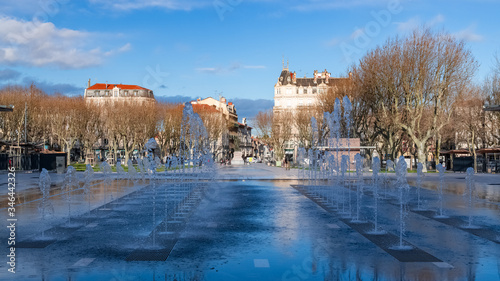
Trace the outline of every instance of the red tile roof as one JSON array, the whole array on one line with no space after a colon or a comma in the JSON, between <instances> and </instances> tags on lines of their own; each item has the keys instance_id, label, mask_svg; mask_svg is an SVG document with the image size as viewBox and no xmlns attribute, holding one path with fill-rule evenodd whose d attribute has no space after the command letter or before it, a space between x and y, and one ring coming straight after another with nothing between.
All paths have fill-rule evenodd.
<instances>
[{"instance_id":1,"label":"red tile roof","mask_svg":"<svg viewBox=\"0 0 500 281\"><path fill-rule=\"evenodd\" d=\"M249 126L242 123L238 123L240 122L236 123L241 127L245 127L245 126L249 128L250 129L251 129L253 128Z\"/></svg>"},{"instance_id":2,"label":"red tile roof","mask_svg":"<svg viewBox=\"0 0 500 281\"><path fill-rule=\"evenodd\" d=\"M205 104L192 104L194 112L202 111L209 112L219 113L219 111L213 106L212 106Z\"/></svg>"},{"instance_id":3,"label":"red tile roof","mask_svg":"<svg viewBox=\"0 0 500 281\"><path fill-rule=\"evenodd\" d=\"M92 90L112 90L115 86L121 89L128 90L143 90L150 91L149 89L135 85L114 84L113 84L97 83L87 89Z\"/></svg>"}]
</instances>

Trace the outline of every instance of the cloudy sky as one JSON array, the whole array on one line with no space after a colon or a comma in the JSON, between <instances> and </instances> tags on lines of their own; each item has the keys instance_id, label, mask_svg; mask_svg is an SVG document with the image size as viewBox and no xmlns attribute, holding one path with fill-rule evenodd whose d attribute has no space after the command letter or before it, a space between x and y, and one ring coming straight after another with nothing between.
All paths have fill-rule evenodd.
<instances>
[{"instance_id":1,"label":"cloudy sky","mask_svg":"<svg viewBox=\"0 0 500 281\"><path fill-rule=\"evenodd\" d=\"M481 65L477 75L478 81L484 78L492 68L495 53L500 51L500 2L495 0L400 0L148 0L84 0L80 1L60 0L0 0L0 85L35 83L49 93L60 92L70 95L82 94L89 78L94 83L113 83L136 84L153 90L156 96L193 98L223 95L229 99L252 99L251 107L236 104L240 112L249 115L257 109L272 106L273 88L282 68L282 59L289 60L290 69L297 72L299 77L312 75L313 71L327 69L334 76L344 75L349 64L355 63L368 50L384 42L389 36L404 35L419 26L427 26L439 31L443 30L465 40Z\"/></svg>"}]
</instances>

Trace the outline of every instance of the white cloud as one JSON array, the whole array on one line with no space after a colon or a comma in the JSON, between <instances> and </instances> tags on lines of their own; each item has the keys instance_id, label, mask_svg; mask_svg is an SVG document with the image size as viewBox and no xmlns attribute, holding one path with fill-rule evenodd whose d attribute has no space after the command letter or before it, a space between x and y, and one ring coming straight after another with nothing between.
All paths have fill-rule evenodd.
<instances>
[{"instance_id":1,"label":"white cloud","mask_svg":"<svg viewBox=\"0 0 500 281\"><path fill-rule=\"evenodd\" d=\"M423 27L432 28L441 23L444 22L445 18L442 14L439 14L434 17L428 21L424 22L417 16L411 18L404 22L396 22L398 31L402 32L406 32L411 31L420 27Z\"/></svg>"},{"instance_id":2,"label":"white cloud","mask_svg":"<svg viewBox=\"0 0 500 281\"><path fill-rule=\"evenodd\" d=\"M219 68L209 67L204 67L200 68L196 68L197 71L207 73L215 73L219 72Z\"/></svg>"},{"instance_id":3,"label":"white cloud","mask_svg":"<svg viewBox=\"0 0 500 281\"><path fill-rule=\"evenodd\" d=\"M465 41L474 42L478 42L483 40L484 39L482 35L476 33L475 30L475 25L472 25L464 29L453 34L457 39L460 39Z\"/></svg>"},{"instance_id":4,"label":"white cloud","mask_svg":"<svg viewBox=\"0 0 500 281\"><path fill-rule=\"evenodd\" d=\"M267 66L259 65L243 65L242 68L247 69L265 69L266 67Z\"/></svg>"},{"instance_id":5,"label":"white cloud","mask_svg":"<svg viewBox=\"0 0 500 281\"><path fill-rule=\"evenodd\" d=\"M443 15L441 14L439 14L433 18L427 22L426 21L426 26L429 27L433 27L438 24L444 22L445 19Z\"/></svg>"},{"instance_id":6,"label":"white cloud","mask_svg":"<svg viewBox=\"0 0 500 281\"><path fill-rule=\"evenodd\" d=\"M339 9L345 9L357 7L370 6L376 6L385 5L392 1L390 0L330 0L308 0L306 1L300 1L301 4L296 5L292 6L292 10L303 11L307 12L310 11L324 10Z\"/></svg>"},{"instance_id":7,"label":"white cloud","mask_svg":"<svg viewBox=\"0 0 500 281\"><path fill-rule=\"evenodd\" d=\"M90 0L91 3L96 4L102 5L106 7L110 7L119 10L135 10L149 8L161 8L169 10L178 10L189 11L194 9L201 8L208 6L211 6L213 1L201 0L141 0L143 1L135 0L117 0L113 1L103 0Z\"/></svg>"},{"instance_id":8,"label":"white cloud","mask_svg":"<svg viewBox=\"0 0 500 281\"><path fill-rule=\"evenodd\" d=\"M362 35L364 33L364 29L362 28L357 28L350 36L351 39L355 39Z\"/></svg>"},{"instance_id":9,"label":"white cloud","mask_svg":"<svg viewBox=\"0 0 500 281\"><path fill-rule=\"evenodd\" d=\"M417 28L421 25L421 21L419 17L417 16L411 18L405 22L396 22L398 31L403 32L411 31Z\"/></svg>"},{"instance_id":10,"label":"white cloud","mask_svg":"<svg viewBox=\"0 0 500 281\"><path fill-rule=\"evenodd\" d=\"M229 66L208 67L203 67L197 68L194 70L204 73L216 74L229 73L234 72L240 69L264 69L267 67L263 65L243 65L238 63L234 63Z\"/></svg>"},{"instance_id":11,"label":"white cloud","mask_svg":"<svg viewBox=\"0 0 500 281\"><path fill-rule=\"evenodd\" d=\"M81 31L63 28L57 28L53 23L49 22L44 23L40 22L18 20L10 17L0 17L0 63L12 65L21 65L42 66L53 65L63 68L82 68L101 64L104 56L126 51L130 49L130 44L127 44L116 50L112 50L104 52L97 48L84 47L92 43L97 34Z\"/></svg>"},{"instance_id":12,"label":"white cloud","mask_svg":"<svg viewBox=\"0 0 500 281\"><path fill-rule=\"evenodd\" d=\"M326 46L328 47L332 47L336 46L342 42L343 41L339 38L334 38L330 39L330 40L326 42Z\"/></svg>"}]
</instances>

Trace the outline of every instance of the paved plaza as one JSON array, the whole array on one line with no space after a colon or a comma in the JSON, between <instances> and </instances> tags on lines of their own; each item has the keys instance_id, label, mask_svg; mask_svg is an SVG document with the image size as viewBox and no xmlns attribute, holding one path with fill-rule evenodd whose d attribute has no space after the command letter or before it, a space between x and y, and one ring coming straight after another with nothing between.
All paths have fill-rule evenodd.
<instances>
[{"instance_id":1,"label":"paved plaza","mask_svg":"<svg viewBox=\"0 0 500 281\"><path fill-rule=\"evenodd\" d=\"M415 247L410 251L391 251L399 226L399 208L393 174L388 174L389 183L381 185L378 203L378 222L385 235L370 235L368 230L373 222L374 194L370 187L370 173L364 173L365 189L361 198L361 216L364 223L354 223L339 211L341 207L333 202L334 195L351 193L351 211L355 209L355 188L333 187L331 182L320 180L313 182L300 180L300 173L297 169L287 170L259 164L241 166L219 166L215 179L207 181L202 178L161 176L155 185L146 180L134 183L123 178L114 179L104 192L101 175L97 172L91 198L79 191L73 193L71 221L68 217L67 200L59 192L64 176L52 174L51 202L54 212L42 221L38 212L41 197L37 188L39 173L17 173L18 199L16 233L16 274L8 273L9 264L0 262L0 280L484 280L498 280L500 276L500 175L476 175L477 196L472 213L477 229L466 229L464 225L470 213L463 195L466 175L457 173L446 173L443 203L447 219L436 218L438 174L426 174L421 195L427 211L416 211L414 198L407 205L404 242ZM6 200L1 205L1 219L7 223ZM1 237L7 242L9 230L5 227L0 230ZM409 183L414 186L415 174L408 174ZM9 253L7 248L2 248L1 256L6 257ZM413 186L409 195L414 196L416 192Z\"/></svg>"}]
</instances>

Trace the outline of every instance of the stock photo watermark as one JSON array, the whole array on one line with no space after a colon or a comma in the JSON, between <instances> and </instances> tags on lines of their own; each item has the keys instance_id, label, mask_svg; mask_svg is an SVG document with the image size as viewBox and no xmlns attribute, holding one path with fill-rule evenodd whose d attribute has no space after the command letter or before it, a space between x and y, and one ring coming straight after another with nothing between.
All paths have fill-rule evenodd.
<instances>
[{"instance_id":1,"label":"stock photo watermark","mask_svg":"<svg viewBox=\"0 0 500 281\"><path fill-rule=\"evenodd\" d=\"M329 255L333 255L333 249L336 244L330 236L325 239L316 239L317 244L313 251L313 257L307 256L309 257L304 258L300 264L295 264L288 270L283 273L281 281L293 281L308 280L314 272L313 269L314 259L318 259L325 256L325 254Z\"/></svg>"},{"instance_id":2,"label":"stock photo watermark","mask_svg":"<svg viewBox=\"0 0 500 281\"><path fill-rule=\"evenodd\" d=\"M154 70L151 66L147 66L145 69L147 73L144 77L142 82L145 87L149 89L157 88L163 85L165 80L170 74L170 73L165 72L161 71L160 67L161 66L157 64L155 69Z\"/></svg>"},{"instance_id":3,"label":"stock photo watermark","mask_svg":"<svg viewBox=\"0 0 500 281\"><path fill-rule=\"evenodd\" d=\"M39 2L39 9L34 14L31 21L27 22L25 29L22 35L26 38L30 38L34 36L34 34L40 26L42 24L48 22L50 17L53 17L59 13L62 6L63 5L69 2L69 0L43 0Z\"/></svg>"},{"instance_id":4,"label":"stock photo watermark","mask_svg":"<svg viewBox=\"0 0 500 281\"><path fill-rule=\"evenodd\" d=\"M216 0L213 2L213 6L220 20L220 21L224 21L226 13L231 12L239 5L244 1L242 0Z\"/></svg>"},{"instance_id":5,"label":"stock photo watermark","mask_svg":"<svg viewBox=\"0 0 500 281\"><path fill-rule=\"evenodd\" d=\"M392 0L387 4L386 8L378 11L371 11L370 15L372 19L364 25L365 26L356 30L352 37L352 42L348 43L344 41L340 44L340 48L347 62L352 62L355 55L361 55L375 37L379 36L382 30L390 25L393 20L393 16L402 12L403 8L400 0Z\"/></svg>"},{"instance_id":6,"label":"stock photo watermark","mask_svg":"<svg viewBox=\"0 0 500 281\"><path fill-rule=\"evenodd\" d=\"M9 235L7 243L9 247L9 254L7 255L8 261L7 260L8 268L8 272L12 273L16 273L16 224L17 222L15 205L16 199L16 180L15 167L9 167L8 172L8 191L7 196L8 202L8 206L7 210L8 214L7 223L7 227L9 231Z\"/></svg>"}]
</instances>

